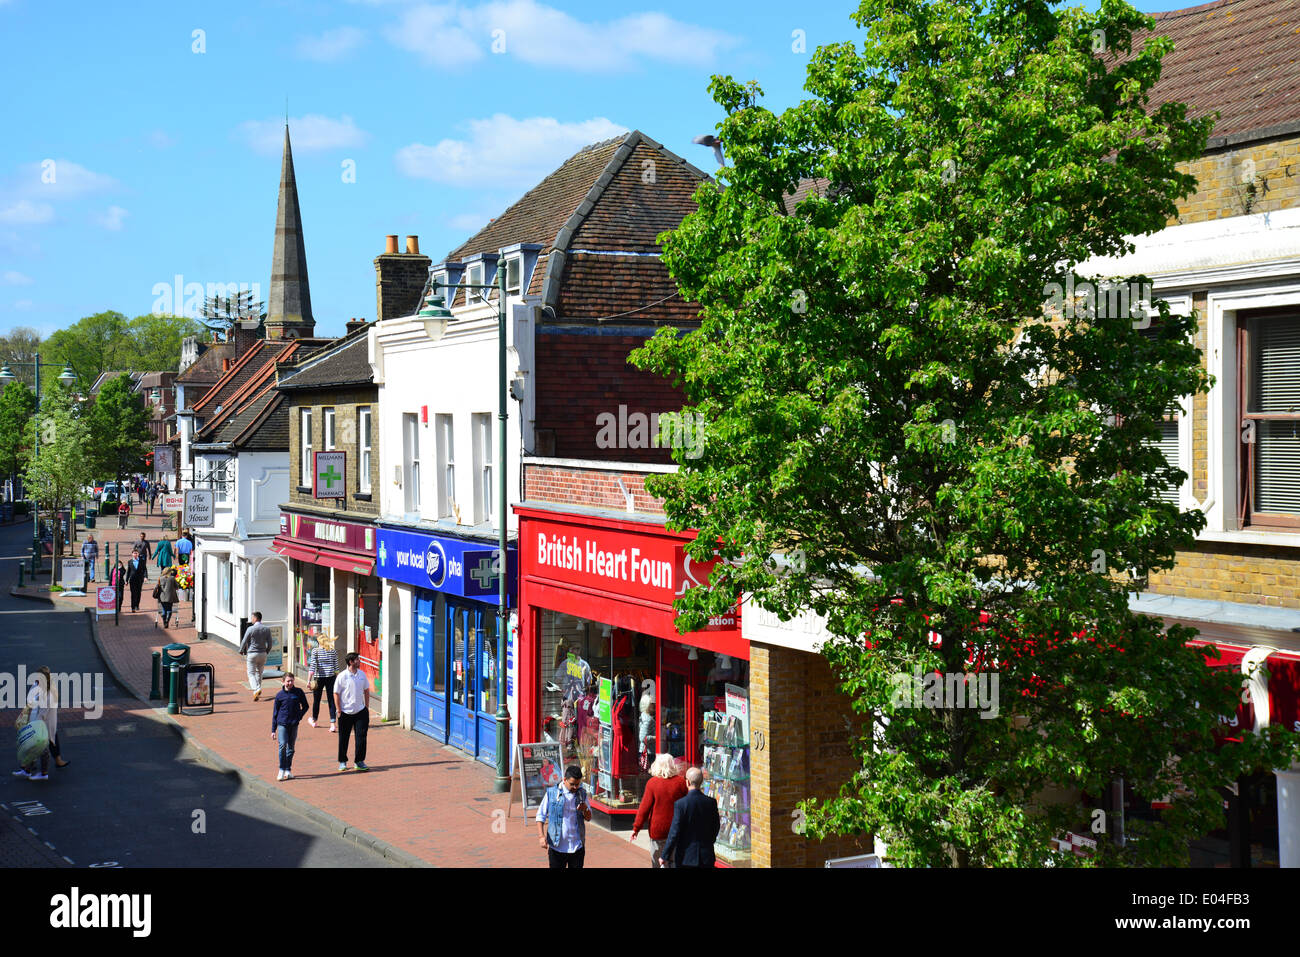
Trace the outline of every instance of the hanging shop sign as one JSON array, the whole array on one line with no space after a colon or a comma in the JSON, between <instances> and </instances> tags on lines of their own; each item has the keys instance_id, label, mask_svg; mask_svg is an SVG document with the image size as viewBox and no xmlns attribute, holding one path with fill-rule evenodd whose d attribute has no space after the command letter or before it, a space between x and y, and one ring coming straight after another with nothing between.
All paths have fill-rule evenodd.
<instances>
[{"instance_id":1,"label":"hanging shop sign","mask_svg":"<svg viewBox=\"0 0 1300 957\"><path fill-rule=\"evenodd\" d=\"M378 561L376 573L381 577L453 595L493 602L498 598L501 571L496 548L482 543L380 527L378 531ZM514 546L508 546L506 567L507 603L514 604L518 574L518 551Z\"/></svg>"},{"instance_id":2,"label":"hanging shop sign","mask_svg":"<svg viewBox=\"0 0 1300 957\"><path fill-rule=\"evenodd\" d=\"M346 497L346 451L319 451L313 453L314 463L313 496L319 499L342 499Z\"/></svg>"}]
</instances>

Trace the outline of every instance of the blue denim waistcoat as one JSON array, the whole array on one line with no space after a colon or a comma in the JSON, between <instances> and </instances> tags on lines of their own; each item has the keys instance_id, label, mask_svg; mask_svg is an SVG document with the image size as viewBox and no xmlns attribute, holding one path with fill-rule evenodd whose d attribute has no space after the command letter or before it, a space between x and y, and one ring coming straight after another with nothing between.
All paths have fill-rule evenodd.
<instances>
[{"instance_id":1,"label":"blue denim waistcoat","mask_svg":"<svg viewBox=\"0 0 1300 957\"><path fill-rule=\"evenodd\" d=\"M558 847L562 838L565 800L563 782L548 787L546 794L547 806L547 829L548 841L552 847ZM585 819L581 813L577 813L578 835L580 843L585 847ZM585 788L580 786L578 790L578 802L585 804L589 802Z\"/></svg>"}]
</instances>

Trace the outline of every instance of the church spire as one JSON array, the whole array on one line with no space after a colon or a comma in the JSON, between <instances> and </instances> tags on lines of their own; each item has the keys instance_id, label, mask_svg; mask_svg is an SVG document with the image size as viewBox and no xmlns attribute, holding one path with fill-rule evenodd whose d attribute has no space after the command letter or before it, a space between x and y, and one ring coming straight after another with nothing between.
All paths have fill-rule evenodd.
<instances>
[{"instance_id":1,"label":"church spire","mask_svg":"<svg viewBox=\"0 0 1300 957\"><path fill-rule=\"evenodd\" d=\"M312 314L303 234L288 127L286 122L269 301L265 325L267 337L271 339L309 337L314 333L314 319Z\"/></svg>"}]
</instances>

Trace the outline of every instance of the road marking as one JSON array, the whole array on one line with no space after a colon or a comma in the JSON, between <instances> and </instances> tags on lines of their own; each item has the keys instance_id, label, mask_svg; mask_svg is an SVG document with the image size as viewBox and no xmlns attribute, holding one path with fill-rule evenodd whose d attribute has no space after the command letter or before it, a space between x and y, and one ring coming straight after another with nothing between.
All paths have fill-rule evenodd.
<instances>
[{"instance_id":1,"label":"road marking","mask_svg":"<svg viewBox=\"0 0 1300 957\"><path fill-rule=\"evenodd\" d=\"M19 809L24 816L30 816L43 815L51 813L40 801L24 801L22 802L15 802L15 806Z\"/></svg>"},{"instance_id":2,"label":"road marking","mask_svg":"<svg viewBox=\"0 0 1300 957\"><path fill-rule=\"evenodd\" d=\"M105 862L100 862L89 865L90 868L121 868L122 866L116 861L107 861Z\"/></svg>"},{"instance_id":3,"label":"road marking","mask_svg":"<svg viewBox=\"0 0 1300 957\"><path fill-rule=\"evenodd\" d=\"M52 850L56 850L55 846L50 842L45 840L44 844Z\"/></svg>"},{"instance_id":4,"label":"road marking","mask_svg":"<svg viewBox=\"0 0 1300 957\"><path fill-rule=\"evenodd\" d=\"M39 836L37 831L33 828L29 826L28 827L29 832L36 836Z\"/></svg>"},{"instance_id":5,"label":"road marking","mask_svg":"<svg viewBox=\"0 0 1300 957\"><path fill-rule=\"evenodd\" d=\"M62 855L63 859L71 865L75 865L75 863L72 859L65 855Z\"/></svg>"}]
</instances>

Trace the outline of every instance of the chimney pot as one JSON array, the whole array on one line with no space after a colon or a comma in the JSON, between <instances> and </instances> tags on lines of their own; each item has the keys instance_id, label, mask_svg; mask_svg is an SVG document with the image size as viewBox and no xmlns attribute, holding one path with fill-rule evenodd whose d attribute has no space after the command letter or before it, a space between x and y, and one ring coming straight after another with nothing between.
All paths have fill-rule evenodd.
<instances>
[{"instance_id":1,"label":"chimney pot","mask_svg":"<svg viewBox=\"0 0 1300 957\"><path fill-rule=\"evenodd\" d=\"M409 254L419 254L418 236L412 235L408 235L406 238L406 252Z\"/></svg>"},{"instance_id":2,"label":"chimney pot","mask_svg":"<svg viewBox=\"0 0 1300 957\"><path fill-rule=\"evenodd\" d=\"M386 236L386 254L396 254L398 251L397 242L399 237L395 234L391 234Z\"/></svg>"}]
</instances>

